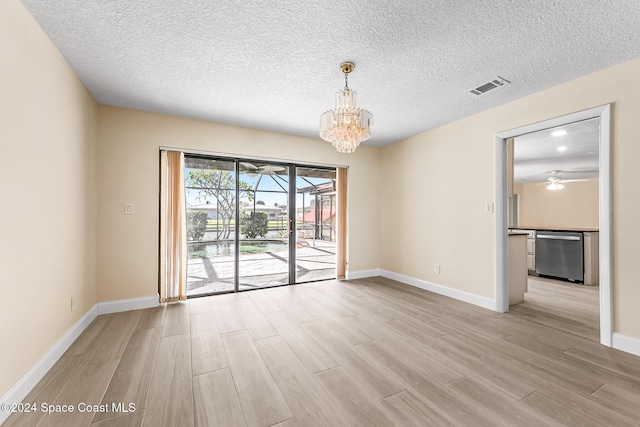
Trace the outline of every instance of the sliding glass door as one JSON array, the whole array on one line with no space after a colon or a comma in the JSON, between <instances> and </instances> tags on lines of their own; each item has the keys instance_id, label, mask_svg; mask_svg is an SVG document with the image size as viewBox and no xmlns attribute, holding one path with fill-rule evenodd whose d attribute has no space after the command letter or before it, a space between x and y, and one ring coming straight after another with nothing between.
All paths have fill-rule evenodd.
<instances>
[{"instance_id":1,"label":"sliding glass door","mask_svg":"<svg viewBox=\"0 0 640 427\"><path fill-rule=\"evenodd\" d=\"M296 279L297 283L321 280L336 278L336 170L314 168L305 166L296 168Z\"/></svg>"},{"instance_id":2,"label":"sliding glass door","mask_svg":"<svg viewBox=\"0 0 640 427\"><path fill-rule=\"evenodd\" d=\"M335 240L336 196L336 169L305 166L284 163L185 155L185 176L188 244L187 293L189 297L254 289L336 278Z\"/></svg>"}]
</instances>

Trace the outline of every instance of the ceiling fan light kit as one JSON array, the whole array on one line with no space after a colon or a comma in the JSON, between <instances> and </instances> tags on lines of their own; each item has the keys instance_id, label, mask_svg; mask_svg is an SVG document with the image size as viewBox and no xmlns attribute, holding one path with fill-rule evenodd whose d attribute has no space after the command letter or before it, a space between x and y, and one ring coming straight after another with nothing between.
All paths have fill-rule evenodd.
<instances>
[{"instance_id":1,"label":"ceiling fan light kit","mask_svg":"<svg viewBox=\"0 0 640 427\"><path fill-rule=\"evenodd\" d=\"M545 188L552 191L556 191L560 190L564 188L564 185L563 185L558 182L552 182Z\"/></svg>"},{"instance_id":2,"label":"ceiling fan light kit","mask_svg":"<svg viewBox=\"0 0 640 427\"><path fill-rule=\"evenodd\" d=\"M368 140L372 136L374 123L373 115L370 111L356 107L357 92L348 87L348 74L352 72L355 66L352 62L344 62L339 66L345 77L345 87L336 94L336 104L335 108L324 112L320 117L319 133L321 138L326 141L331 142L338 152L345 153L351 153L355 151L361 142Z\"/></svg>"}]
</instances>

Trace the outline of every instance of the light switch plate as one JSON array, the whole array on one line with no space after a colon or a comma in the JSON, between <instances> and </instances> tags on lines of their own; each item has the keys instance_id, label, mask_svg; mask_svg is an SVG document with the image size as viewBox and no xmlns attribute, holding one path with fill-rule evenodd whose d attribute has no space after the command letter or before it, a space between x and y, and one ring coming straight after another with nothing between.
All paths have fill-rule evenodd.
<instances>
[{"instance_id":1,"label":"light switch plate","mask_svg":"<svg viewBox=\"0 0 640 427\"><path fill-rule=\"evenodd\" d=\"M485 213L493 213L494 211L494 207L493 203L486 203L485 206Z\"/></svg>"},{"instance_id":2,"label":"light switch plate","mask_svg":"<svg viewBox=\"0 0 640 427\"><path fill-rule=\"evenodd\" d=\"M132 204L125 204L125 206L124 211L125 215L133 215L135 211L134 205Z\"/></svg>"}]
</instances>

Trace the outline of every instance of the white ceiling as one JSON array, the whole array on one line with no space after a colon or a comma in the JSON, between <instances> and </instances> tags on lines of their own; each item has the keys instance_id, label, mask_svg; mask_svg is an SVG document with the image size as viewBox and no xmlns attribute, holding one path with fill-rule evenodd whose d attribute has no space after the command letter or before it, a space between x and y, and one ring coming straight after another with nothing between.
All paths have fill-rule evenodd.
<instances>
[{"instance_id":1,"label":"white ceiling","mask_svg":"<svg viewBox=\"0 0 640 427\"><path fill-rule=\"evenodd\" d=\"M350 77L350 86L359 91L359 105L375 113L375 133L368 145L384 145L582 76L640 56L640 7L637 0L534 0L518 2L511 0L393 0L290 0L216 1L190 0L22 0L26 6L99 103L316 137L320 113L333 107L334 93L344 85L338 64L349 59L357 65ZM499 76L513 82L478 97L469 91Z\"/></svg>"},{"instance_id":2,"label":"white ceiling","mask_svg":"<svg viewBox=\"0 0 640 427\"><path fill-rule=\"evenodd\" d=\"M514 183L547 182L553 171L557 171L557 177L567 180L599 177L599 119L596 118L544 130L520 136L514 139ZM552 132L563 129L567 133L562 136L553 136Z\"/></svg>"}]
</instances>

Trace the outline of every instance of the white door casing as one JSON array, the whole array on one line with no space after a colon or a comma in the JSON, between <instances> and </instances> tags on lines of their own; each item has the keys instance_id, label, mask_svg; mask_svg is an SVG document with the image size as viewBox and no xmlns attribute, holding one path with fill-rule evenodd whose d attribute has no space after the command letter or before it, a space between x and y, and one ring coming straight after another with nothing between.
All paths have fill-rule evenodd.
<instances>
[{"instance_id":1,"label":"white door casing","mask_svg":"<svg viewBox=\"0 0 640 427\"><path fill-rule=\"evenodd\" d=\"M592 118L599 118L600 145L599 150L599 220L600 242L599 252L600 286L600 343L606 346L612 347L612 304L611 281L612 277L611 266L611 221L610 158L610 104L601 106L513 129L497 133L495 137L495 220L496 242L496 311L501 312L508 312L509 308L507 231L507 210L506 189L507 185L506 154L506 139L521 135Z\"/></svg>"}]
</instances>

